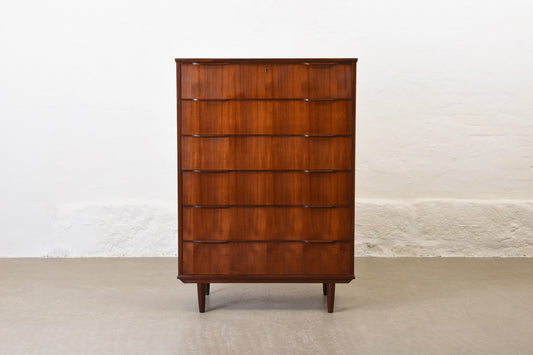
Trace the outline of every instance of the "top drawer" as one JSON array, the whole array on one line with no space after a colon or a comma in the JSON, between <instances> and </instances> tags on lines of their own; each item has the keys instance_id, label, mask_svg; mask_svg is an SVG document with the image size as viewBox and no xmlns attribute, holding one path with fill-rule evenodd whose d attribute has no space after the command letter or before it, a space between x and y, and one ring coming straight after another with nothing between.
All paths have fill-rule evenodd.
<instances>
[{"instance_id":1,"label":"top drawer","mask_svg":"<svg viewBox=\"0 0 533 355\"><path fill-rule=\"evenodd\" d=\"M352 64L348 63L286 64L235 64L213 63L183 64L181 66L181 93L183 99L255 99L259 98L274 99L292 98L309 99L331 98L344 99L352 97Z\"/></svg>"}]
</instances>

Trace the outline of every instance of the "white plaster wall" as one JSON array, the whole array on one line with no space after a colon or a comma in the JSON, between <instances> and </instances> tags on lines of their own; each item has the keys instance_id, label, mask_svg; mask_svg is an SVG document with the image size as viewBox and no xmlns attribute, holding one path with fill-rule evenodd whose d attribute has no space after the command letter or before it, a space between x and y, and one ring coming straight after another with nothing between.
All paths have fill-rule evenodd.
<instances>
[{"instance_id":1,"label":"white plaster wall","mask_svg":"<svg viewBox=\"0 0 533 355\"><path fill-rule=\"evenodd\" d=\"M174 57L359 57L357 145L357 255L533 256L533 20L533 3L526 1L281 1L137 1L97 0L88 2L23 0L0 2L0 256L155 256L176 254L176 202L175 78Z\"/></svg>"}]
</instances>

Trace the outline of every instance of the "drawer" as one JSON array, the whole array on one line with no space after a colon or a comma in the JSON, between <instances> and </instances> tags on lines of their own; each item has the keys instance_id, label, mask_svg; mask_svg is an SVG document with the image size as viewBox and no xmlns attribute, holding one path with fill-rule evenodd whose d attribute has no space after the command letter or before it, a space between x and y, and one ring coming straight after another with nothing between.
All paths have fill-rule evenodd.
<instances>
[{"instance_id":1,"label":"drawer","mask_svg":"<svg viewBox=\"0 0 533 355\"><path fill-rule=\"evenodd\" d=\"M343 275L354 274L351 269L352 259L352 246L350 242L337 242L329 244L308 243L302 241L281 243L267 242L233 242L218 244L187 242L183 242L183 274L194 275L299 275Z\"/></svg>"},{"instance_id":2,"label":"drawer","mask_svg":"<svg viewBox=\"0 0 533 355\"><path fill-rule=\"evenodd\" d=\"M352 127L352 100L337 100L333 101L313 100L306 101L302 100L252 100L230 101L201 101L183 100L181 110L182 134L188 135L197 134L203 135L224 134L327 134L350 134Z\"/></svg>"},{"instance_id":3,"label":"drawer","mask_svg":"<svg viewBox=\"0 0 533 355\"><path fill-rule=\"evenodd\" d=\"M296 205L327 206L350 205L352 188L351 172L329 172L325 173L303 172L234 172L230 171L217 173L183 172L182 178L183 190L182 204L187 205Z\"/></svg>"},{"instance_id":4,"label":"drawer","mask_svg":"<svg viewBox=\"0 0 533 355\"><path fill-rule=\"evenodd\" d=\"M198 65L192 64L181 64L181 89L182 99L252 99L305 98L352 98L352 64L348 63L316 64L241 64L203 63Z\"/></svg>"},{"instance_id":5,"label":"drawer","mask_svg":"<svg viewBox=\"0 0 533 355\"><path fill-rule=\"evenodd\" d=\"M211 208L183 207L183 240L221 241L234 240L301 240L305 239L314 240L353 240L353 233L351 228L352 214L352 207L320 208L290 207L247 207Z\"/></svg>"},{"instance_id":6,"label":"drawer","mask_svg":"<svg viewBox=\"0 0 533 355\"><path fill-rule=\"evenodd\" d=\"M352 166L352 136L322 137L237 136L215 137L197 137L185 136L181 138L182 169L187 170L195 169L206 170L253 170L276 169L330 169L349 170Z\"/></svg>"}]
</instances>

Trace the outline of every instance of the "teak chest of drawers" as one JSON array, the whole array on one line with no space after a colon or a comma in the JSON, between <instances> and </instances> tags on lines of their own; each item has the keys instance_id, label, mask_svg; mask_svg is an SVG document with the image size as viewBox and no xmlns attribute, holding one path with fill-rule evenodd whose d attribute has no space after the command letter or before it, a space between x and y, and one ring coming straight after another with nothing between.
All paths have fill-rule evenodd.
<instances>
[{"instance_id":1,"label":"teak chest of drawers","mask_svg":"<svg viewBox=\"0 0 533 355\"><path fill-rule=\"evenodd\" d=\"M200 313L205 311L205 295L209 293L209 283L232 282L295 282L322 283L328 311L333 312L335 283L348 283L354 278L355 97L356 59L176 59L177 71L179 256L179 280L188 283L197 283Z\"/></svg>"}]
</instances>

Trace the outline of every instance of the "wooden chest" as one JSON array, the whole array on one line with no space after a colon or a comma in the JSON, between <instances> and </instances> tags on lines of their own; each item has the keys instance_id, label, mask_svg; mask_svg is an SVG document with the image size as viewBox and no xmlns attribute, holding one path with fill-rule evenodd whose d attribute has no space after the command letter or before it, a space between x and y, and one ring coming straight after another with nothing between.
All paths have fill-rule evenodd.
<instances>
[{"instance_id":1,"label":"wooden chest","mask_svg":"<svg viewBox=\"0 0 533 355\"><path fill-rule=\"evenodd\" d=\"M176 59L177 69L179 252L179 279L184 282L198 283L199 312L205 312L205 295L209 293L209 283L232 282L307 282L322 283L329 313L333 311L335 284L350 282L354 277L355 90L357 59Z\"/></svg>"}]
</instances>

